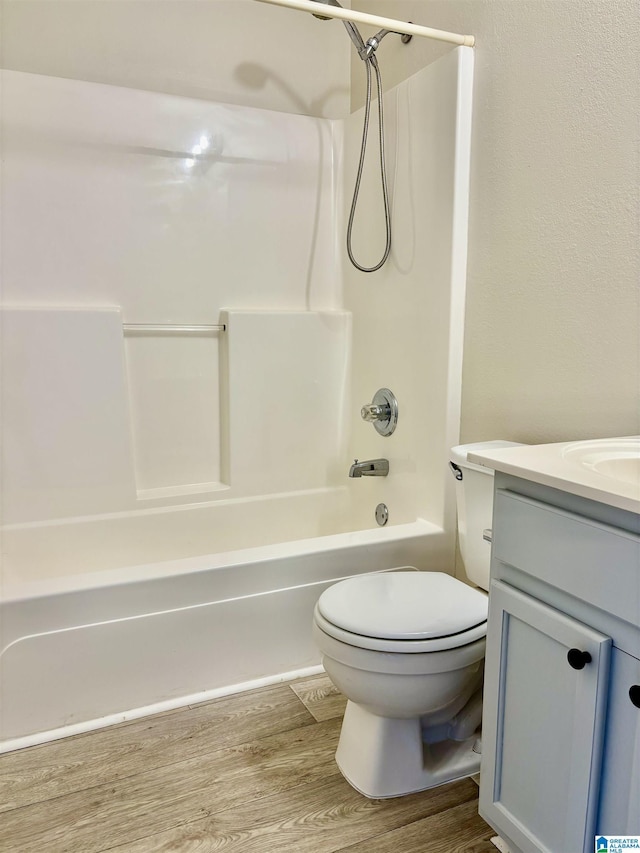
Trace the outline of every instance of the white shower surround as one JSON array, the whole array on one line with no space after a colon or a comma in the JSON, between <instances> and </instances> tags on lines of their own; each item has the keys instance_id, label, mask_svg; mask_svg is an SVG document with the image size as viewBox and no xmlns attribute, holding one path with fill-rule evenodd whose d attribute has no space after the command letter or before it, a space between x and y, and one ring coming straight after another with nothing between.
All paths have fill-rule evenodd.
<instances>
[{"instance_id":1,"label":"white shower surround","mask_svg":"<svg viewBox=\"0 0 640 853\"><path fill-rule=\"evenodd\" d=\"M3 348L26 374L4 367L3 401L11 455L3 460L2 603L0 749L11 749L314 670L319 662L310 633L312 607L325 586L344 576L405 565L453 572L455 510L446 454L458 435L465 271L472 70L472 50L461 47L386 95L396 244L390 263L376 278L343 269L343 228L333 227L342 199L342 138L349 164L361 130L358 115L340 123L5 71L3 241L5 246ZM181 362L176 376L197 374L203 353L216 358L219 456L197 482L183 482L195 463L153 468L176 433L160 434L143 476L134 433L152 422L163 393L132 401L131 367L120 325L133 323L206 324L223 321L230 335L177 354L170 336L155 340L163 366ZM56 413L54 430L46 407L71 391L52 374L44 383L47 362L73 365L74 334L87 345L75 380L87 423L99 424L100 392L90 392L92 370L109 393L110 427L87 437ZM400 399L400 420L395 438L383 439L357 416L379 384L391 386ZM389 457L389 478L347 480L349 455ZM362 186L361 221L376 252L375 173ZM295 409L291 426L278 430L279 394L263 393L270 376L282 383L282 394ZM225 164L188 157L204 126ZM110 459L97 486L73 463L74 443L79 459ZM391 507L391 526L372 529L373 507L382 499ZM34 481L34 451L48 472L48 483ZM104 347L94 346L80 319L84 316ZM66 452L73 489L61 483ZM220 228L236 215L242 234ZM311 387L295 402L306 370ZM28 400L40 381L43 391L31 409ZM15 462L21 440L29 451ZM324 435L314 422L331 424ZM286 348L297 340L295 359ZM197 431L183 442L203 439Z\"/></svg>"}]
</instances>

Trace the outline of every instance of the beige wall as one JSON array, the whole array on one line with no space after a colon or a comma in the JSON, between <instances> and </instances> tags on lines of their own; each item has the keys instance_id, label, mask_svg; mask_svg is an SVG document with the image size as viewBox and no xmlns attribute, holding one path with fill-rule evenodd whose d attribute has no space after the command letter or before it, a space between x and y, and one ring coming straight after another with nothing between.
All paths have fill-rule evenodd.
<instances>
[{"instance_id":1,"label":"beige wall","mask_svg":"<svg viewBox=\"0 0 640 853\"><path fill-rule=\"evenodd\" d=\"M473 34L477 37L467 305L463 389L462 440L470 441L496 437L533 442L640 433L640 275L638 135L640 124L640 8L636 0L355 0L353 8L449 30ZM386 89L449 49L418 38L406 47L390 35L378 52ZM355 106L361 102L363 73L358 61L352 69Z\"/></svg>"},{"instance_id":2,"label":"beige wall","mask_svg":"<svg viewBox=\"0 0 640 853\"><path fill-rule=\"evenodd\" d=\"M349 76L350 44L340 25L320 22L308 15L247 0L0 0L0 55L3 68L282 111L336 118L349 113Z\"/></svg>"}]
</instances>

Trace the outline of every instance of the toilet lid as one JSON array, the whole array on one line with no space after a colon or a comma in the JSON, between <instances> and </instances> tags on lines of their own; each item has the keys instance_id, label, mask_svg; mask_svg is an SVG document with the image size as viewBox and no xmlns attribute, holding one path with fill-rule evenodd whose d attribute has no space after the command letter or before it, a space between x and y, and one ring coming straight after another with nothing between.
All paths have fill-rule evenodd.
<instances>
[{"instance_id":1,"label":"toilet lid","mask_svg":"<svg viewBox=\"0 0 640 853\"><path fill-rule=\"evenodd\" d=\"M427 640L459 634L485 622L487 618L487 598L483 593L444 573L428 572L387 572L370 575L362 575L339 582L323 592L318 601L318 611L325 620L345 631L367 637L396 640Z\"/></svg>"}]
</instances>

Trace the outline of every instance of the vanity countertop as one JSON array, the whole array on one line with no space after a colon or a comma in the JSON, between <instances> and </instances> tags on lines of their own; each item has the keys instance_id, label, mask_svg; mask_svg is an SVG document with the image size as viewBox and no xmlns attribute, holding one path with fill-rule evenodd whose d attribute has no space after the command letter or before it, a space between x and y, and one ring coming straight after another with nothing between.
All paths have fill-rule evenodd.
<instances>
[{"instance_id":1,"label":"vanity countertop","mask_svg":"<svg viewBox=\"0 0 640 853\"><path fill-rule=\"evenodd\" d=\"M503 449L469 454L469 461L515 476L628 511L640 513L640 436L533 445L524 445Z\"/></svg>"}]
</instances>

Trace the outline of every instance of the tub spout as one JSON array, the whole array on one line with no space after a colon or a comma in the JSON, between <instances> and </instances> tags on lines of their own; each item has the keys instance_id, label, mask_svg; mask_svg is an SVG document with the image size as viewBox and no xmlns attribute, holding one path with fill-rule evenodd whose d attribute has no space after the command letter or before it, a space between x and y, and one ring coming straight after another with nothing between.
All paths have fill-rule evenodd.
<instances>
[{"instance_id":1,"label":"tub spout","mask_svg":"<svg viewBox=\"0 0 640 853\"><path fill-rule=\"evenodd\" d=\"M389 463L387 459L380 459L370 460L359 462L356 458L349 471L349 478L358 478L364 476L387 476L389 472Z\"/></svg>"}]
</instances>

